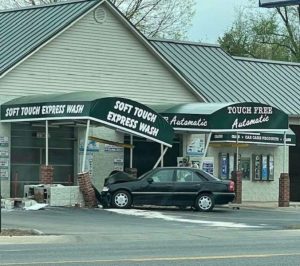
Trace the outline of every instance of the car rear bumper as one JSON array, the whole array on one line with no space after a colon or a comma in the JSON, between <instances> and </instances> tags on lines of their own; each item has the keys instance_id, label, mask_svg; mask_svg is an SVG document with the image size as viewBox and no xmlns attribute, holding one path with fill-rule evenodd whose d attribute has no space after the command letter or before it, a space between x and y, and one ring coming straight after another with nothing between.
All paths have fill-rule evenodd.
<instances>
[{"instance_id":1,"label":"car rear bumper","mask_svg":"<svg viewBox=\"0 0 300 266\"><path fill-rule=\"evenodd\" d=\"M227 204L233 201L235 197L235 193L229 193L219 192L215 192L214 195L215 204L219 205L226 204Z\"/></svg>"}]
</instances>

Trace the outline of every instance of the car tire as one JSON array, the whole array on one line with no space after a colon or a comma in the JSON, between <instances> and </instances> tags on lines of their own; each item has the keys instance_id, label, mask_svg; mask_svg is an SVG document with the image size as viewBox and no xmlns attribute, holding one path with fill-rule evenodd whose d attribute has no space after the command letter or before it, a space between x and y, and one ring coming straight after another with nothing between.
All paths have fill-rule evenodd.
<instances>
[{"instance_id":1,"label":"car tire","mask_svg":"<svg viewBox=\"0 0 300 266\"><path fill-rule=\"evenodd\" d=\"M212 194L204 193L202 194L200 194L196 199L195 206L198 211L208 212L213 210L214 206L214 199Z\"/></svg>"},{"instance_id":2,"label":"car tire","mask_svg":"<svg viewBox=\"0 0 300 266\"><path fill-rule=\"evenodd\" d=\"M131 195L130 193L124 190L120 190L116 192L115 192L112 197L112 206L116 208L120 208L125 209L130 207L132 202Z\"/></svg>"}]
</instances>

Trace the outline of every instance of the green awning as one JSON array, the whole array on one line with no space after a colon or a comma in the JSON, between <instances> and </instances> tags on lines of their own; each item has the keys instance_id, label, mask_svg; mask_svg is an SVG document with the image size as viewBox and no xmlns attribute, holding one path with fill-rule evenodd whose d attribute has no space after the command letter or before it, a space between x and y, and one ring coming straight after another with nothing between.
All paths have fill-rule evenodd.
<instances>
[{"instance_id":1,"label":"green awning","mask_svg":"<svg viewBox=\"0 0 300 266\"><path fill-rule=\"evenodd\" d=\"M119 129L125 132L149 139L160 143L170 147L172 146L174 134L173 129L165 120L162 116L150 108L142 104L129 99L117 97L111 97L98 92L72 92L74 93L54 94L50 94L27 96L22 97L12 100L1 105L1 122L33 121L50 120L91 120L109 127Z\"/></svg>"},{"instance_id":2,"label":"green awning","mask_svg":"<svg viewBox=\"0 0 300 266\"><path fill-rule=\"evenodd\" d=\"M260 103L248 102L242 102L240 103L186 103L174 105L153 105L150 107L161 114L176 131L186 131L219 132L249 132L280 131L284 131L288 129L288 115L275 107Z\"/></svg>"}]
</instances>

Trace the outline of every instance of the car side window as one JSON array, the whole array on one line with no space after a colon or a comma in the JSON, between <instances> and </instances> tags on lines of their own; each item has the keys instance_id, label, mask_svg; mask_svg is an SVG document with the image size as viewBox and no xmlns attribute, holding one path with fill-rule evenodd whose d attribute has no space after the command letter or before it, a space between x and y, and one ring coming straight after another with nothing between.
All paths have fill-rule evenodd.
<instances>
[{"instance_id":1,"label":"car side window","mask_svg":"<svg viewBox=\"0 0 300 266\"><path fill-rule=\"evenodd\" d=\"M201 181L208 181L208 179L200 173L198 172L193 173L195 174L196 177L197 175L198 180Z\"/></svg>"},{"instance_id":2,"label":"car side window","mask_svg":"<svg viewBox=\"0 0 300 266\"><path fill-rule=\"evenodd\" d=\"M172 169L167 169L163 170L160 170L153 174L152 178L154 183L163 182L173 182L173 178L174 170Z\"/></svg>"},{"instance_id":3,"label":"car side window","mask_svg":"<svg viewBox=\"0 0 300 266\"><path fill-rule=\"evenodd\" d=\"M176 182L197 182L201 181L198 176L196 176L194 172L187 169L177 169L176 176Z\"/></svg>"}]
</instances>

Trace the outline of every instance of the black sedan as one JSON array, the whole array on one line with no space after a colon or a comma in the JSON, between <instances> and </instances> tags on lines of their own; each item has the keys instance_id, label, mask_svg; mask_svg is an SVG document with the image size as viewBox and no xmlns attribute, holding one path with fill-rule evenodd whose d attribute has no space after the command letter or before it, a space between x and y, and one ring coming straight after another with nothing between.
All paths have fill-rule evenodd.
<instances>
[{"instance_id":1,"label":"black sedan","mask_svg":"<svg viewBox=\"0 0 300 266\"><path fill-rule=\"evenodd\" d=\"M154 169L137 178L132 177L123 172L114 174L107 178L101 193L102 202L104 207L129 208L133 205L146 205L175 206L182 207L191 206L200 211L211 211L215 205L227 204L233 201L235 196L234 189L234 185L233 181L227 180L221 180L203 171L196 168L182 167L163 167Z\"/></svg>"}]
</instances>

